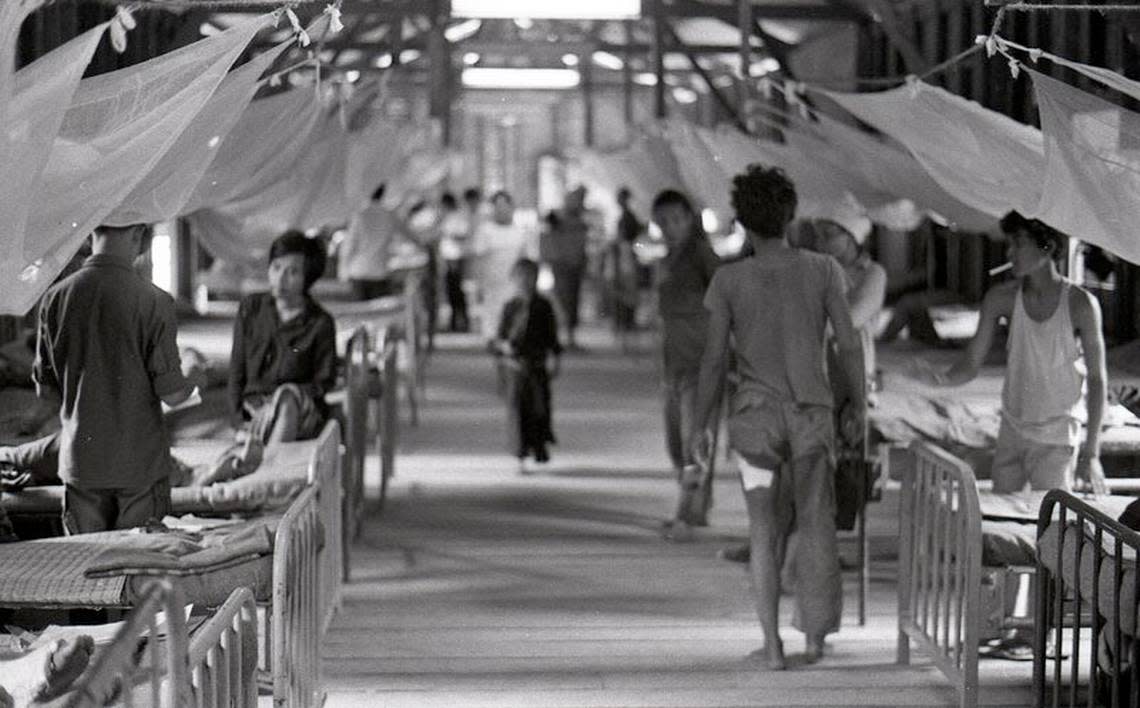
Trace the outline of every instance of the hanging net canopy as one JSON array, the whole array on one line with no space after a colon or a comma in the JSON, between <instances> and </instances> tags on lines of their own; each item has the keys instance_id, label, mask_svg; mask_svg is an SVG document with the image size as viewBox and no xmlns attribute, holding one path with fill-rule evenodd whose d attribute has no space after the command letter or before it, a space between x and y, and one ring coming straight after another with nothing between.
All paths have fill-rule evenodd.
<instances>
[{"instance_id":1,"label":"hanging net canopy","mask_svg":"<svg viewBox=\"0 0 1140 708\"><path fill-rule=\"evenodd\" d=\"M297 23L287 37L234 68L255 37L278 25L279 13L245 16L225 29L176 50L127 68L82 79L100 41L109 33L118 46L134 22L122 10L115 17L0 79L0 104L7 129L0 137L0 159L8 166L0 177L0 198L7 207L0 217L0 312L20 315L29 311L98 224L125 225L188 217L205 244L217 256L238 262L260 262L272 238L288 228L310 229L345 223L381 182L390 181L406 192L421 190L446 178L448 161L435 142L431 125L395 125L316 84L254 100L272 66L299 37L322 37L336 18L328 11L303 30ZM12 57L16 35L9 31L0 50ZM3 12L19 22L10 5ZM352 107L355 121L345 114Z\"/></svg>"}]
</instances>

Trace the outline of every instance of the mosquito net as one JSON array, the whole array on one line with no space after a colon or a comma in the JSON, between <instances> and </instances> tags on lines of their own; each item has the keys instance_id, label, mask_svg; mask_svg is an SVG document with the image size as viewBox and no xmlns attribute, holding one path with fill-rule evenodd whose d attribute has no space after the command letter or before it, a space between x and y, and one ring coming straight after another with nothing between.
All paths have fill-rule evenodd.
<instances>
[{"instance_id":1,"label":"mosquito net","mask_svg":"<svg viewBox=\"0 0 1140 708\"><path fill-rule=\"evenodd\" d=\"M1098 245L1132 262L1140 262L1140 243L1136 230L1140 215L1140 115L1081 90L1031 70L1045 141L1046 165L1044 172L1042 204L1036 215L1051 225L1078 238Z\"/></svg>"},{"instance_id":2,"label":"mosquito net","mask_svg":"<svg viewBox=\"0 0 1140 708\"><path fill-rule=\"evenodd\" d=\"M151 223L172 219L181 214L207 169L216 158L224 141L257 91L260 77L288 45L284 43L272 50L260 54L227 76L195 118L155 166L104 222L113 225L128 225L134 223Z\"/></svg>"},{"instance_id":3,"label":"mosquito net","mask_svg":"<svg viewBox=\"0 0 1140 708\"><path fill-rule=\"evenodd\" d=\"M937 87L920 82L884 92L867 94L825 93L855 116L902 143L940 186L961 202L992 216L1000 216L1012 209L1032 211L1040 200L1039 178L1044 165L1043 141L1039 131Z\"/></svg>"},{"instance_id":4,"label":"mosquito net","mask_svg":"<svg viewBox=\"0 0 1140 708\"><path fill-rule=\"evenodd\" d=\"M37 202L29 212L23 233L14 235L20 245L14 247L16 258L0 263L0 305L5 313L26 313L59 272L85 237L109 215L159 164L210 99L237 58L257 32L273 22L268 15L235 26L222 33L136 66L80 81L47 156L45 166L33 189Z\"/></svg>"},{"instance_id":5,"label":"mosquito net","mask_svg":"<svg viewBox=\"0 0 1140 708\"><path fill-rule=\"evenodd\" d=\"M5 130L0 131L0 161L5 167L0 173L0 204L5 205L0 215L0 268L6 269L0 275L4 282L14 281L24 265L24 236L28 213L37 204L33 196L55 139L79 82L107 26L102 24L39 59L19 72L9 84L13 89L12 100L0 100L6 115Z\"/></svg>"}]
</instances>

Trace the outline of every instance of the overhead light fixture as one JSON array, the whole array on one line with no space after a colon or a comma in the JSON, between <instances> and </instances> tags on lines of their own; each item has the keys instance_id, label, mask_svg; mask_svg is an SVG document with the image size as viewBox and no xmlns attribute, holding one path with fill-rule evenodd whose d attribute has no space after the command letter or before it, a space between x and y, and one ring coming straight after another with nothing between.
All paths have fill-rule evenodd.
<instances>
[{"instance_id":1,"label":"overhead light fixture","mask_svg":"<svg viewBox=\"0 0 1140 708\"><path fill-rule=\"evenodd\" d=\"M656 74L649 72L642 72L635 75L633 78L634 83L644 86L657 86L657 78Z\"/></svg>"},{"instance_id":2,"label":"overhead light fixture","mask_svg":"<svg viewBox=\"0 0 1140 708\"><path fill-rule=\"evenodd\" d=\"M479 89L568 89L578 86L580 82L580 74L576 69L538 68L507 68L469 67L462 71L462 82L465 87Z\"/></svg>"},{"instance_id":3,"label":"overhead light fixture","mask_svg":"<svg viewBox=\"0 0 1140 708\"><path fill-rule=\"evenodd\" d=\"M678 103L685 104L695 103L699 98L697 92L689 88L681 86L673 87L672 93L674 98Z\"/></svg>"},{"instance_id":4,"label":"overhead light fixture","mask_svg":"<svg viewBox=\"0 0 1140 708\"><path fill-rule=\"evenodd\" d=\"M479 31L482 25L482 20L478 19L469 19L449 27L444 30L444 35L447 41L454 43L462 41L472 36Z\"/></svg>"},{"instance_id":5,"label":"overhead light fixture","mask_svg":"<svg viewBox=\"0 0 1140 708\"><path fill-rule=\"evenodd\" d=\"M562 56L561 60L564 65L568 67L574 67L578 66L579 62L579 58L577 54L571 53L567 53Z\"/></svg>"},{"instance_id":6,"label":"overhead light fixture","mask_svg":"<svg viewBox=\"0 0 1140 708\"><path fill-rule=\"evenodd\" d=\"M344 73L345 80L349 83L355 83L360 79L361 73L359 70L350 70Z\"/></svg>"},{"instance_id":7,"label":"overhead light fixture","mask_svg":"<svg viewBox=\"0 0 1140 708\"><path fill-rule=\"evenodd\" d=\"M533 0L452 0L451 7L452 17L482 18L581 19L631 19L639 17L642 11L641 0L544 0L540 3Z\"/></svg>"},{"instance_id":8,"label":"overhead light fixture","mask_svg":"<svg viewBox=\"0 0 1140 708\"><path fill-rule=\"evenodd\" d=\"M469 66L473 66L478 63L481 57L479 53L475 52L466 52L462 58L464 65Z\"/></svg>"},{"instance_id":9,"label":"overhead light fixture","mask_svg":"<svg viewBox=\"0 0 1140 708\"><path fill-rule=\"evenodd\" d=\"M377 56L373 61L373 66L380 69L385 69L391 67L393 62L392 55L389 53L385 53Z\"/></svg>"},{"instance_id":10,"label":"overhead light fixture","mask_svg":"<svg viewBox=\"0 0 1140 708\"><path fill-rule=\"evenodd\" d=\"M524 30L528 30L532 28L534 24L533 20L528 17L520 17L513 19L514 24L520 29Z\"/></svg>"},{"instance_id":11,"label":"overhead light fixture","mask_svg":"<svg viewBox=\"0 0 1140 708\"><path fill-rule=\"evenodd\" d=\"M409 64L415 62L422 54L421 50L413 49L405 49L400 54L400 64Z\"/></svg>"},{"instance_id":12,"label":"overhead light fixture","mask_svg":"<svg viewBox=\"0 0 1140 708\"><path fill-rule=\"evenodd\" d=\"M595 51L592 56L593 62L601 67L612 70L621 70L624 66L624 61L619 57L609 52L603 51Z\"/></svg>"},{"instance_id":13,"label":"overhead light fixture","mask_svg":"<svg viewBox=\"0 0 1140 708\"><path fill-rule=\"evenodd\" d=\"M766 57L752 64L752 77L763 76L770 73L781 71L781 65L779 61L772 57Z\"/></svg>"}]
</instances>

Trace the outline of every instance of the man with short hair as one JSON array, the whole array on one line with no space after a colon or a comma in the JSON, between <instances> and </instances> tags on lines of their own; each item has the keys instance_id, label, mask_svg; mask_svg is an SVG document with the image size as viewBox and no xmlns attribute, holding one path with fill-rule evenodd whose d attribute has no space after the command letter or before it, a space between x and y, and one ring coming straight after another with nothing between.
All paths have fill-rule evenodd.
<instances>
[{"instance_id":1,"label":"man with short hair","mask_svg":"<svg viewBox=\"0 0 1140 708\"><path fill-rule=\"evenodd\" d=\"M52 287L41 301L33 377L41 397L56 393L60 399L59 475L64 484L64 528L69 535L145 525L166 515L170 508L170 443L160 404L177 405L187 400L194 390L183 374L176 338L174 299L137 274L131 265L147 239L149 227L141 224L123 227L100 227L92 236L92 254L78 271Z\"/></svg>"},{"instance_id":2,"label":"man with short hair","mask_svg":"<svg viewBox=\"0 0 1140 708\"><path fill-rule=\"evenodd\" d=\"M1106 403L1107 376L1100 306L1094 296L1059 273L1056 262L1065 252L1066 236L1040 221L1011 210L1000 223L1009 240L1008 251L1014 280L991 287L983 300L978 328L961 358L947 370L938 370L921 361L915 364L915 377L932 386L961 386L976 377L990 349L1001 319L1009 322L1007 372L1002 390L1001 419L991 472L994 493L1014 493L1031 490L1069 489L1075 481L1100 494L1108 493L1100 457L1100 430ZM1013 629L986 652L991 657L1017 660L1033 660L1031 633ZM1007 585L1006 612L1017 617L1028 613L1016 590L1026 582L1023 575L1021 582ZM1080 428L1086 402L1088 420L1082 445Z\"/></svg>"},{"instance_id":3,"label":"man with short hair","mask_svg":"<svg viewBox=\"0 0 1140 708\"><path fill-rule=\"evenodd\" d=\"M787 667L779 630L780 571L787 537L793 526L799 532L801 551L796 563L798 626L806 634L806 657L809 662L822 658L825 636L839 628L842 594L835 528L833 399L824 364L824 345L829 323L841 354L839 372L853 393L843 417L843 428L862 430L864 403L862 351L846 302L845 275L832 257L789 247L784 234L798 203L794 186L781 170L754 164L733 180L732 201L738 222L746 229L753 256L719 267L708 288L704 301L709 314L707 342L702 359L696 413L692 431L694 456L704 460L711 454L708 431L726 372L730 338L734 341L739 383L731 401L728 425L731 447L736 454L749 517L753 590L766 647L757 653L772 670Z\"/></svg>"}]
</instances>

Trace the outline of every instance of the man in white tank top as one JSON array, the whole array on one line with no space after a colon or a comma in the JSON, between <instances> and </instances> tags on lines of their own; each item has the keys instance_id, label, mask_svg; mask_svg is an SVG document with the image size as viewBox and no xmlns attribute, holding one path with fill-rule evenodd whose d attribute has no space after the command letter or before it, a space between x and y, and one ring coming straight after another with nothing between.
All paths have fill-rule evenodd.
<instances>
[{"instance_id":1,"label":"man in white tank top","mask_svg":"<svg viewBox=\"0 0 1140 708\"><path fill-rule=\"evenodd\" d=\"M919 377L934 386L959 386L974 378L991 346L998 323L1003 318L1009 322L1008 371L1003 387L1001 424L992 469L995 492L1007 493L1025 490L1070 489L1074 480L1098 494L1106 493L1103 470L1099 459L1101 422L1106 404L1106 378L1105 349L1098 302L1090 293L1058 274L1055 259L1063 253L1065 236L1041 222L1011 211L1000 223L1009 240L1008 252L1015 280L990 288L983 301L978 330L968 345L964 356L947 371L925 370ZM1087 401L1087 432L1081 445L1080 424Z\"/></svg>"},{"instance_id":2,"label":"man in white tank top","mask_svg":"<svg viewBox=\"0 0 1140 708\"><path fill-rule=\"evenodd\" d=\"M1009 240L1008 253L1015 279L989 289L983 301L979 326L962 359L946 371L925 370L920 377L933 386L959 386L974 378L991 346L998 323L1003 318L1009 322L1008 371L1003 387L1001 422L991 473L996 493L1011 493L1025 490L1070 489L1075 480L1098 495L1107 493L1099 452L1101 423L1106 405L1106 380L1105 348L1098 301L1085 290L1060 275L1055 261L1064 251L1065 236L1036 219L1028 219L1012 211L1000 223ZM990 657L1032 661L1032 645L1021 630L1012 630L987 652ZM1006 586L1005 613L1018 617L1028 613L1026 575ZM1087 400L1087 431L1082 445L1079 437L1083 404Z\"/></svg>"}]
</instances>

